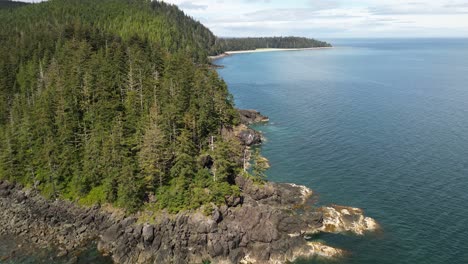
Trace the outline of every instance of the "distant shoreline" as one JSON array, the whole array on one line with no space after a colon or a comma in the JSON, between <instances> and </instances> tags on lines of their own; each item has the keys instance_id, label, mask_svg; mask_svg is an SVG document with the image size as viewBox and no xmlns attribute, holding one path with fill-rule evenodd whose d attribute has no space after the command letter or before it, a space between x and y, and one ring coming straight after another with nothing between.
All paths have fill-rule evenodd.
<instances>
[{"instance_id":1,"label":"distant shoreline","mask_svg":"<svg viewBox=\"0 0 468 264\"><path fill-rule=\"evenodd\" d=\"M213 61L219 59L229 56L237 54L252 53L270 52L289 51L297 51L308 50L329 49L334 47L313 47L311 48L266 48L251 50L230 51L227 51L221 54L214 56L209 56L209 59Z\"/></svg>"}]
</instances>

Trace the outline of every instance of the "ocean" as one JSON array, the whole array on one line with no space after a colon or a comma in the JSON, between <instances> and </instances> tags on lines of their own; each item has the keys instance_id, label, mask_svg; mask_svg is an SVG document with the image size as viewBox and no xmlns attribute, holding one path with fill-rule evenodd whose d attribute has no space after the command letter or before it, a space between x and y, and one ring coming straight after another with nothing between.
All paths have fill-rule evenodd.
<instances>
[{"instance_id":1,"label":"ocean","mask_svg":"<svg viewBox=\"0 0 468 264\"><path fill-rule=\"evenodd\" d=\"M318 205L337 204L363 208L368 216L375 218L382 226L382 231L364 236L321 234L312 238L345 250L349 253L339 261L301 260L299 264L324 263L382 264L406 263L411 264L468 263L468 39L349 39L332 41L334 49L240 54L220 59L216 63L226 66L218 71L228 84L238 107L256 109L271 118L268 124L254 126L265 134L266 139L261 152L272 162L267 178L272 181L297 183L310 187L319 198ZM55 259L56 251L29 249L27 243L18 250L18 243L12 238L1 237L0 242L0 257L9 255L15 249L18 253L15 257L0 263L74 263L73 256ZM100 257L93 244L76 259L77 263L110 263L110 258Z\"/></svg>"},{"instance_id":2,"label":"ocean","mask_svg":"<svg viewBox=\"0 0 468 264\"><path fill-rule=\"evenodd\" d=\"M333 263L433 263L468 263L468 39L343 39L331 41L334 49L240 54L220 59L215 62L225 67L218 71L227 83L239 108L255 109L270 117L270 123L255 126L264 133L266 139L261 152L272 162L267 178L272 181L297 183L308 186L319 196L319 204L338 204L363 208L368 216L375 218L383 226L380 232L363 236L322 234L314 238L347 251L347 256ZM324 260L305 260L298 263L320 263Z\"/></svg>"}]
</instances>

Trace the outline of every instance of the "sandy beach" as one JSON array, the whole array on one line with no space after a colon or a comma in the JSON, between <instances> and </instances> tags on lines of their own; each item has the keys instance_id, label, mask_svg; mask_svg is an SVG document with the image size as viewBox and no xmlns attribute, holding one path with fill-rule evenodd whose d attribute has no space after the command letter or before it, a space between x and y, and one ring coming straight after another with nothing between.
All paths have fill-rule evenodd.
<instances>
[{"instance_id":1,"label":"sandy beach","mask_svg":"<svg viewBox=\"0 0 468 264\"><path fill-rule=\"evenodd\" d=\"M309 50L324 49L328 49L332 47L314 47L310 48L268 48L252 50L231 51L224 52L229 55L233 54L250 53L268 52L287 51L292 51Z\"/></svg>"},{"instance_id":2,"label":"sandy beach","mask_svg":"<svg viewBox=\"0 0 468 264\"><path fill-rule=\"evenodd\" d=\"M312 50L325 49L329 49L333 47L314 47L310 48L268 48L252 50L229 51L227 51L225 53L218 55L209 57L210 60L215 60L232 55L236 54L251 53L269 52L290 51Z\"/></svg>"}]
</instances>

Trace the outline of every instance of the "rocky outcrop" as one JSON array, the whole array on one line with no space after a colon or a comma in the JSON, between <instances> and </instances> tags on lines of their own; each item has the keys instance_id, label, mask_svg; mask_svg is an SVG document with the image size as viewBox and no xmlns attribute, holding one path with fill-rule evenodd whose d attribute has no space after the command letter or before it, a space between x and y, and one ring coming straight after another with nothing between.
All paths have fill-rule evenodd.
<instances>
[{"instance_id":1,"label":"rocky outcrop","mask_svg":"<svg viewBox=\"0 0 468 264\"><path fill-rule=\"evenodd\" d=\"M39 247L56 247L58 251L59 256L78 254L91 241L98 237L99 233L107 228L112 222L111 217L103 214L98 207L86 208L81 208L68 201L50 201L45 199L35 191L24 189L19 185L11 184L5 181L0 181L0 228L0 235L11 235L19 237L29 244L33 244Z\"/></svg>"},{"instance_id":2,"label":"rocky outcrop","mask_svg":"<svg viewBox=\"0 0 468 264\"><path fill-rule=\"evenodd\" d=\"M344 251L330 247L318 242L305 240L308 234L319 232L353 232L357 234L376 229L378 226L374 220L364 216L362 210L355 208L333 206L320 208L310 207L312 191L306 187L292 184L268 183L260 185L242 177L237 177L236 182L242 190L242 197L219 207L214 206L211 214L207 215L200 210L183 212L176 215L161 213L150 223L141 223L137 215L126 217L117 212L112 213L99 207L82 208L65 201L48 201L35 192L4 181L0 183L0 235L14 235L34 244L42 246L56 246L60 255L73 255L91 241L97 240L99 250L104 254L110 255L115 263L201 263L208 260L214 263L284 263L300 257L322 256L331 258L342 256Z\"/></svg>"},{"instance_id":3,"label":"rocky outcrop","mask_svg":"<svg viewBox=\"0 0 468 264\"><path fill-rule=\"evenodd\" d=\"M175 216L163 214L159 216L156 222L149 225L137 225L131 228L124 228L118 224L109 228L101 237L98 249L111 255L116 263L200 263L204 260L209 260L215 263L283 263L305 255L325 254L324 247L319 247L306 241L303 236L306 230L317 229L322 226L323 217L321 212L312 211L299 213L295 208L303 203L305 197L301 187L285 184L268 183L261 186L239 176L236 181L243 190L242 205L233 207L223 206L214 208L212 214L207 216L198 211L183 212ZM330 255L336 256L336 252Z\"/></svg>"},{"instance_id":4,"label":"rocky outcrop","mask_svg":"<svg viewBox=\"0 0 468 264\"><path fill-rule=\"evenodd\" d=\"M222 129L222 137L225 138L237 138L241 144L241 145L249 147L250 146L257 145L262 143L262 134L256 130L252 129L247 126L243 124L233 127L227 127Z\"/></svg>"},{"instance_id":5,"label":"rocky outcrop","mask_svg":"<svg viewBox=\"0 0 468 264\"><path fill-rule=\"evenodd\" d=\"M241 123L246 125L250 125L255 123L264 122L268 122L269 120L269 118L265 116L264 116L259 112L255 110L239 109L238 110L240 117Z\"/></svg>"},{"instance_id":6,"label":"rocky outcrop","mask_svg":"<svg viewBox=\"0 0 468 264\"><path fill-rule=\"evenodd\" d=\"M248 147L249 146L257 145L262 143L262 135L260 132L253 129L249 127L249 125L260 122L266 122L270 119L260 114L258 111L252 110L246 110L238 109L240 119L241 123L237 126L233 127L226 127L222 129L222 134L223 138L230 138L235 137L239 140L241 144Z\"/></svg>"},{"instance_id":7,"label":"rocky outcrop","mask_svg":"<svg viewBox=\"0 0 468 264\"><path fill-rule=\"evenodd\" d=\"M365 217L362 209L342 206L334 205L320 208L320 210L323 214L324 218L323 225L319 230L324 232L339 233L348 232L359 235L364 235L365 232L369 232L376 231L379 227L378 223L373 219L369 217Z\"/></svg>"},{"instance_id":8,"label":"rocky outcrop","mask_svg":"<svg viewBox=\"0 0 468 264\"><path fill-rule=\"evenodd\" d=\"M257 131L249 128L244 125L240 125L242 126L239 126L236 135L243 145L248 146L257 145L262 143L262 139L261 134Z\"/></svg>"}]
</instances>

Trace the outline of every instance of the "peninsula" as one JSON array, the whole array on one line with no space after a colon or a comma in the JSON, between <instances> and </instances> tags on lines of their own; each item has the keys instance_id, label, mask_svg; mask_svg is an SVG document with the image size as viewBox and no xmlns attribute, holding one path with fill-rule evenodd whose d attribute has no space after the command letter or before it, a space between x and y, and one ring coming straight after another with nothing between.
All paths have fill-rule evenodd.
<instances>
[{"instance_id":1,"label":"peninsula","mask_svg":"<svg viewBox=\"0 0 468 264\"><path fill-rule=\"evenodd\" d=\"M13 236L31 247L52 247L57 249L57 259L75 259L90 242L97 241L99 251L110 256L115 263L282 263L302 257L340 257L346 252L307 239L308 235L320 232L351 232L359 235L378 229L378 224L359 209L340 206L317 207L313 202L311 190L303 186L266 182L267 160L249 147L262 142L261 134L248 126L255 122L267 122L267 118L256 111L236 109L227 86L210 66L208 57L240 48L306 48L329 47L327 43L301 38L220 39L200 23L187 16L176 7L159 1L133 0L54 0L31 5L7 4L0 9L0 81L0 236ZM14 258L14 253L0 257L5 260Z\"/></svg>"}]
</instances>

